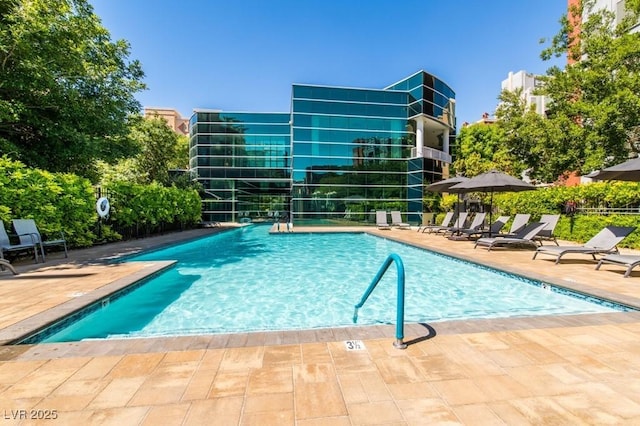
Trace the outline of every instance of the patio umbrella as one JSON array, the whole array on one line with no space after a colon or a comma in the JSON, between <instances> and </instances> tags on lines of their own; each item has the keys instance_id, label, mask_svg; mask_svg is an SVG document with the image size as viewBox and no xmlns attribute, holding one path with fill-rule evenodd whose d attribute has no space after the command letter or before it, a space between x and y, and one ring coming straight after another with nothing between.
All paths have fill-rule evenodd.
<instances>
[{"instance_id":1,"label":"patio umbrella","mask_svg":"<svg viewBox=\"0 0 640 426\"><path fill-rule=\"evenodd\" d=\"M640 158L635 158L625 162L606 168L596 173L590 173L591 177L600 180L611 180L634 181L640 181Z\"/></svg>"},{"instance_id":2,"label":"patio umbrella","mask_svg":"<svg viewBox=\"0 0 640 426\"><path fill-rule=\"evenodd\" d=\"M449 188L460 183L464 182L470 179L462 176L457 176L455 177L439 181L431 184L425 187L425 190L432 192L447 192Z\"/></svg>"},{"instance_id":3,"label":"patio umbrella","mask_svg":"<svg viewBox=\"0 0 640 426\"><path fill-rule=\"evenodd\" d=\"M450 178L433 183L425 187L425 190L432 192L452 192L448 190L453 186L458 184L469 180L470 179L462 176L455 176L457 177ZM460 201L460 192L458 192L458 203L455 209L457 212Z\"/></svg>"},{"instance_id":4,"label":"patio umbrella","mask_svg":"<svg viewBox=\"0 0 640 426\"><path fill-rule=\"evenodd\" d=\"M493 192L513 192L520 191L535 190L536 187L528 183L504 173L494 170L488 172L478 175L466 181L453 186L448 190L451 192L490 192L490 198L489 223L492 223L492 214Z\"/></svg>"}]
</instances>

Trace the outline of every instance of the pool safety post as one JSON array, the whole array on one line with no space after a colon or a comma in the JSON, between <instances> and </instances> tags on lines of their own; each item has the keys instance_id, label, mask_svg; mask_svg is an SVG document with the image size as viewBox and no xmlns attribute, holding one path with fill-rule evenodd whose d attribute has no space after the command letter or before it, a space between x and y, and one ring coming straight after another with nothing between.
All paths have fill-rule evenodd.
<instances>
[{"instance_id":1,"label":"pool safety post","mask_svg":"<svg viewBox=\"0 0 640 426\"><path fill-rule=\"evenodd\" d=\"M358 309L362 307L389 267L395 261L397 270L397 313L395 342L393 344L396 349L406 349L407 344L403 342L404 334L404 310L405 288L405 272L403 263L399 255L391 253L382 265L374 278L362 297L359 303L355 305L353 320L356 324L358 316Z\"/></svg>"}]
</instances>

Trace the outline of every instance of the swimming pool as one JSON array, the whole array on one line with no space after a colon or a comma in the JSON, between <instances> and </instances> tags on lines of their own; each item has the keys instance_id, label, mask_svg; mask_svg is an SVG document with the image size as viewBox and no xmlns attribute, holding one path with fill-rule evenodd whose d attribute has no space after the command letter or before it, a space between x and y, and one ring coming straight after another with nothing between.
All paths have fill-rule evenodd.
<instances>
[{"instance_id":1,"label":"swimming pool","mask_svg":"<svg viewBox=\"0 0 640 426\"><path fill-rule=\"evenodd\" d=\"M351 326L354 307L388 255L393 252L402 257L406 273L405 322L430 322L454 319L512 317L612 312L620 309L612 304L573 297L554 287L371 235L348 233L279 234L268 235L269 225L251 225L246 227L126 259L128 261L177 259L177 266L129 290L126 295L104 300L76 319L59 324L36 340L49 342L72 341L93 338L142 337ZM391 267L360 312L358 324L394 324L396 311L396 269Z\"/></svg>"}]
</instances>

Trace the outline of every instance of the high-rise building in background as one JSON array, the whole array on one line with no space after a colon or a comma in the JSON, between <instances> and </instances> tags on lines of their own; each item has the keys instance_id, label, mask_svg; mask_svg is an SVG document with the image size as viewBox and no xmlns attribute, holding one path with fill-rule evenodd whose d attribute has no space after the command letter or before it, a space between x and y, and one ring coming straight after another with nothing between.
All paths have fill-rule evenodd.
<instances>
[{"instance_id":1,"label":"high-rise building in background","mask_svg":"<svg viewBox=\"0 0 640 426\"><path fill-rule=\"evenodd\" d=\"M430 74L420 71L383 89L371 89L293 84L291 112L255 113L196 109L190 121L190 170L205 189L203 221L236 221L248 217L254 220L286 211L296 223L374 223L375 211L381 209L401 210L409 221L421 221L423 186L448 176L448 167L451 162L450 146L455 139L455 93L446 83Z\"/></svg>"},{"instance_id":2,"label":"high-rise building in background","mask_svg":"<svg viewBox=\"0 0 640 426\"><path fill-rule=\"evenodd\" d=\"M189 121L187 118L183 118L177 110L170 108L146 107L144 109L144 117L153 117L157 116L163 118L167 123L172 130L181 135L188 135L189 131L189 127L188 125Z\"/></svg>"},{"instance_id":3,"label":"high-rise building in background","mask_svg":"<svg viewBox=\"0 0 640 426\"><path fill-rule=\"evenodd\" d=\"M628 13L625 0L594 0L593 8L589 9L585 8L583 11L581 16L576 16L573 12L580 4L580 0L568 0L568 18L570 22L574 27L573 35L579 40L579 37L581 22L586 21L591 13L598 11L605 10L614 14L613 26L620 23ZM628 31L631 33L640 32L640 20ZM573 62L573 58L568 58L569 63Z\"/></svg>"},{"instance_id":4,"label":"high-rise building in background","mask_svg":"<svg viewBox=\"0 0 640 426\"><path fill-rule=\"evenodd\" d=\"M522 70L517 72L509 72L507 79L503 80L500 89L514 92L517 90L521 90L521 96L526 102L526 106L534 106L535 112L541 115L545 115L549 101L550 101L548 97L534 94L534 90L542 86L543 82L537 75Z\"/></svg>"}]
</instances>

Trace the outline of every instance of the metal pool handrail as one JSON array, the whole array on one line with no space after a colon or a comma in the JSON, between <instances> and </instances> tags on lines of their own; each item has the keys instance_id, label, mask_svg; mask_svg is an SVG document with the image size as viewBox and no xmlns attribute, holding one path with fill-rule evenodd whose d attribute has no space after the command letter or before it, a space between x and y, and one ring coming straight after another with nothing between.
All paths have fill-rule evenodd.
<instances>
[{"instance_id":1,"label":"metal pool handrail","mask_svg":"<svg viewBox=\"0 0 640 426\"><path fill-rule=\"evenodd\" d=\"M404 327L405 272L403 262L398 254L391 253L382 265L374 278L362 297L359 303L355 305L353 320L356 324L358 315L358 309L362 307L389 267L395 261L397 268L397 313L395 342L393 344L396 349L404 349L408 346L403 341L404 335L403 331Z\"/></svg>"}]
</instances>

